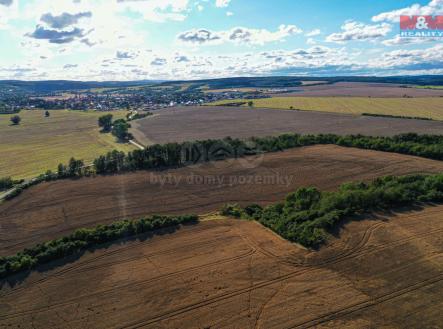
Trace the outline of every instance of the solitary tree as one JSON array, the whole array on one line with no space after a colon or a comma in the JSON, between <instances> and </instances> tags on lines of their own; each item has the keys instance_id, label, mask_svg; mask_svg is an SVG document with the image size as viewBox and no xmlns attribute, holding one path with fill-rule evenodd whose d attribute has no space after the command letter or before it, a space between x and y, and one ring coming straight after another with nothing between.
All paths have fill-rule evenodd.
<instances>
[{"instance_id":1,"label":"solitary tree","mask_svg":"<svg viewBox=\"0 0 443 329\"><path fill-rule=\"evenodd\" d=\"M11 116L10 121L11 121L13 125L16 125L20 124L21 120L20 116L16 115L12 117Z\"/></svg>"},{"instance_id":2,"label":"solitary tree","mask_svg":"<svg viewBox=\"0 0 443 329\"><path fill-rule=\"evenodd\" d=\"M251 107L255 104L254 103L253 101L249 101L248 104L249 107Z\"/></svg>"},{"instance_id":3,"label":"solitary tree","mask_svg":"<svg viewBox=\"0 0 443 329\"><path fill-rule=\"evenodd\" d=\"M113 114L108 114L100 117L99 116L98 123L99 127L102 127L103 132L107 132L111 131L112 125Z\"/></svg>"},{"instance_id":4,"label":"solitary tree","mask_svg":"<svg viewBox=\"0 0 443 329\"><path fill-rule=\"evenodd\" d=\"M121 119L119 119L114 122L112 130L112 134L116 136L119 140L127 140L130 136L130 134L128 134L128 130L130 127L130 126L125 120Z\"/></svg>"},{"instance_id":5,"label":"solitary tree","mask_svg":"<svg viewBox=\"0 0 443 329\"><path fill-rule=\"evenodd\" d=\"M50 112L48 111L45 112L45 117L49 117L50 116Z\"/></svg>"}]
</instances>

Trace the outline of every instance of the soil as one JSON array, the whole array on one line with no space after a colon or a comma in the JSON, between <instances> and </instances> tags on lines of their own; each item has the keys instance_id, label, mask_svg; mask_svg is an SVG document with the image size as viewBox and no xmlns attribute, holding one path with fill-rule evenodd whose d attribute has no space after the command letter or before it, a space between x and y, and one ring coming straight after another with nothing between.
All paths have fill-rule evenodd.
<instances>
[{"instance_id":1,"label":"soil","mask_svg":"<svg viewBox=\"0 0 443 329\"><path fill-rule=\"evenodd\" d=\"M428 89L416 88L411 86L407 88L397 84L375 83L343 82L339 82L332 84L317 85L311 86L303 86L298 88L294 88L295 92L279 94L281 96L293 96L332 97L336 96L349 97L404 97L405 95L409 97L443 97L443 89Z\"/></svg>"},{"instance_id":2,"label":"soil","mask_svg":"<svg viewBox=\"0 0 443 329\"><path fill-rule=\"evenodd\" d=\"M283 200L288 193L305 186L314 186L322 190L333 190L343 183L353 181L368 181L380 176L419 173L434 173L443 172L443 162L403 155L328 145L320 145L267 154L262 157L252 157L236 160L220 161L160 172L143 171L127 174L43 183L24 191L21 195L0 205L0 256L10 255L39 243L66 235L78 228L89 227L127 218L138 218L151 214L203 214L219 211L226 203L239 203L243 205L254 203L265 205Z\"/></svg>"},{"instance_id":3,"label":"soil","mask_svg":"<svg viewBox=\"0 0 443 329\"><path fill-rule=\"evenodd\" d=\"M228 136L237 138L262 137L286 133L315 134L328 133L340 135L358 134L374 136L389 136L413 132L421 134L443 134L443 121L434 121L364 116L310 111L300 111L265 109L251 109L242 107L202 106L200 107L183 107L164 109L160 111L154 116L132 122L132 132L138 142L146 146L156 143L182 142L186 141L224 138Z\"/></svg>"},{"instance_id":4,"label":"soil","mask_svg":"<svg viewBox=\"0 0 443 329\"><path fill-rule=\"evenodd\" d=\"M443 238L443 206L375 216L344 224L341 230L319 251L309 251L283 240L257 223L234 220L217 220L184 227L174 233L119 244L90 252L59 267L34 272L22 282L4 286L0 292L0 328L242 328L439 328L443 322Z\"/></svg>"}]
</instances>

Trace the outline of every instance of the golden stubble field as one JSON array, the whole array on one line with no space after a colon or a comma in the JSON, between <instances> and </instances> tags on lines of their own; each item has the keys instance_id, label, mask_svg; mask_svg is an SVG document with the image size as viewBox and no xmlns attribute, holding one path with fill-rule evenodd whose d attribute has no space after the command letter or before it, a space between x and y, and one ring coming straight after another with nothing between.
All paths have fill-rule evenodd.
<instances>
[{"instance_id":1,"label":"golden stubble field","mask_svg":"<svg viewBox=\"0 0 443 329\"><path fill-rule=\"evenodd\" d=\"M409 211L363 218L346 224L320 251L309 251L285 241L257 223L229 219L208 221L184 227L175 232L125 242L87 253L79 259L67 261L64 265L31 274L28 278L12 287L4 285L0 293L0 328L224 328L228 329L275 328L439 328L443 322L443 256L442 221L443 207L429 207L422 211Z\"/></svg>"},{"instance_id":2,"label":"golden stubble field","mask_svg":"<svg viewBox=\"0 0 443 329\"><path fill-rule=\"evenodd\" d=\"M128 218L139 218L151 214L177 215L190 214L204 214L218 212L226 203L238 203L244 205L255 203L265 205L283 200L287 194L301 187L314 186L322 190L333 191L342 184L351 181L370 181L377 177L421 173L436 173L443 172L443 162L404 155L327 145L313 146L266 154L262 160L256 157L249 158L251 164L257 160L258 167L246 169L241 161L222 161L164 171L141 171L119 175L101 176L71 180L65 180L43 183L26 190L18 197L0 204L0 256L11 255L27 247L66 235L79 228L94 226Z\"/></svg>"},{"instance_id":3,"label":"golden stubble field","mask_svg":"<svg viewBox=\"0 0 443 329\"><path fill-rule=\"evenodd\" d=\"M307 111L317 111L359 115L365 113L389 115L428 118L436 120L443 120L443 97L398 98L354 97L271 97L273 98L253 99L253 107L264 108L284 109L286 110L297 109ZM231 103L234 101L231 100L227 101L221 101L209 105L219 105L227 103ZM247 102L250 100L237 100Z\"/></svg>"},{"instance_id":4,"label":"golden stubble field","mask_svg":"<svg viewBox=\"0 0 443 329\"><path fill-rule=\"evenodd\" d=\"M22 119L20 125L12 126L10 122L11 115L0 115L0 152L1 156L0 165L0 177L9 176L16 178L31 178L43 173L49 169L54 170L60 162L67 163L71 157L84 160L87 162L102 154L114 149L125 151L133 149L130 145L117 143L113 135L100 133L97 123L98 117L106 113L98 112L86 112L62 110L50 111L50 117L46 118L43 111L37 110L22 111L18 114ZM126 111L112 112L115 118L123 118Z\"/></svg>"}]
</instances>

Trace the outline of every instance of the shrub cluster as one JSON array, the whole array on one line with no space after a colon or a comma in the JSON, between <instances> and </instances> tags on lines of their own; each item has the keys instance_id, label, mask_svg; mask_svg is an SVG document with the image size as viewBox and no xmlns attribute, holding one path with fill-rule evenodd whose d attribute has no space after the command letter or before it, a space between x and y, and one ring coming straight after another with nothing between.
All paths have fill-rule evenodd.
<instances>
[{"instance_id":1,"label":"shrub cluster","mask_svg":"<svg viewBox=\"0 0 443 329\"><path fill-rule=\"evenodd\" d=\"M137 113L133 114L129 113L127 116L127 122L137 120L150 116L154 115L153 114L152 112L140 112L142 113Z\"/></svg>"},{"instance_id":2,"label":"shrub cluster","mask_svg":"<svg viewBox=\"0 0 443 329\"><path fill-rule=\"evenodd\" d=\"M82 228L67 236L41 244L39 244L32 248L26 249L12 256L6 257L0 257L0 278L4 278L10 275L26 270L32 269L39 265L77 253L88 248L94 247L103 243L110 242L163 228L172 227L183 224L193 223L198 221L198 217L194 215L172 217L164 216L154 216L131 221L127 220L117 222L107 225L99 225L94 228Z\"/></svg>"},{"instance_id":3,"label":"shrub cluster","mask_svg":"<svg viewBox=\"0 0 443 329\"><path fill-rule=\"evenodd\" d=\"M258 205L253 205L243 208L236 205L228 205L223 208L221 213L226 216L256 220L288 240L299 243L308 247L316 247L322 244L325 240L328 230L347 217L376 210L386 209L392 207L409 205L419 202L443 202L443 174L436 175L413 175L397 177L390 176L376 179L371 184L361 183L350 183L342 185L337 192L321 192L314 188L302 188L293 193L289 194L283 202L263 208Z\"/></svg>"},{"instance_id":4,"label":"shrub cluster","mask_svg":"<svg viewBox=\"0 0 443 329\"><path fill-rule=\"evenodd\" d=\"M14 185L14 183L11 177L2 177L4 178L0 178L0 191L12 188Z\"/></svg>"}]
</instances>

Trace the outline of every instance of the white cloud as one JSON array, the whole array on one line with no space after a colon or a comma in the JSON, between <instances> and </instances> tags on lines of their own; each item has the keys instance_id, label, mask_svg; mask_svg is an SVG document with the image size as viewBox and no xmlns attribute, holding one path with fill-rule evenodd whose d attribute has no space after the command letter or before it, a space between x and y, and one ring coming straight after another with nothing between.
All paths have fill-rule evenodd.
<instances>
[{"instance_id":1,"label":"white cloud","mask_svg":"<svg viewBox=\"0 0 443 329\"><path fill-rule=\"evenodd\" d=\"M391 67L396 68L402 68L405 70L418 70L422 71L429 70L438 70L443 71L443 44L438 44L429 48L407 50L403 49L391 51L383 54L378 58L368 60L368 65L379 68L387 68Z\"/></svg>"},{"instance_id":2,"label":"white cloud","mask_svg":"<svg viewBox=\"0 0 443 329\"><path fill-rule=\"evenodd\" d=\"M378 23L366 24L351 21L344 24L341 31L329 35L326 40L338 43L353 40L369 41L374 40L381 41L378 45L391 46L423 43L420 50L400 50L383 53L383 48L376 52L363 52L343 47L328 47L318 46L315 36L326 32L315 29L305 32L307 48L287 50L290 43L283 44L286 49L262 52L259 46L274 43L272 48L278 48L278 44L294 35L304 33L301 29L293 25L282 25L275 29L235 27L222 30L194 29L179 34L177 38L186 44L166 44L157 42L154 35L150 40L150 31L141 24L146 20L159 22L184 20L190 12L218 4L212 0L31 0L19 3L23 10L19 11L18 0L0 0L0 28L11 28L8 32L21 48L17 61L7 60L1 64L0 77L7 78L41 79L42 77L56 79L97 80L178 79L255 75L264 75L276 72L280 74L334 74L358 72L369 74L376 72L422 72L433 73L443 71L442 47L425 47L424 43L433 40L416 38L408 39L395 36L385 40L393 27L388 23L399 13L383 13L372 18ZM226 43L220 50L224 55L218 55L218 51L199 51L199 47L189 47L189 44L208 45ZM413 5L407 10L433 11L443 0L435 0L425 6ZM230 16L229 1L219 1L222 15ZM255 46L249 53L238 53L239 47L232 47L233 44ZM147 49L145 44L160 45L161 49ZM34 37L25 37L26 33Z\"/></svg>"},{"instance_id":3,"label":"white cloud","mask_svg":"<svg viewBox=\"0 0 443 329\"><path fill-rule=\"evenodd\" d=\"M69 61L59 65L46 66L52 61L43 60L39 58L26 64L0 68L0 77L7 78L15 77L29 79L40 79L44 77L54 79L98 80L176 79L192 79L216 77L266 75L271 74L320 75L343 74L382 74L387 71L391 74L400 74L440 72L443 60L443 46L439 45L431 48L416 50L398 50L385 53L374 53L369 60L362 59L357 52L353 52L345 48L318 46L288 50L280 50L223 55L215 55L190 54L182 51L167 51L159 52L137 47L121 49L118 57L115 51L109 55L101 54L81 63Z\"/></svg>"},{"instance_id":4,"label":"white cloud","mask_svg":"<svg viewBox=\"0 0 443 329\"><path fill-rule=\"evenodd\" d=\"M441 39L435 38L419 38L413 37L409 38L405 37L401 37L400 35L397 35L393 38L382 41L382 44L386 46L410 45L413 44L421 44L431 42L441 41Z\"/></svg>"},{"instance_id":5,"label":"white cloud","mask_svg":"<svg viewBox=\"0 0 443 329\"><path fill-rule=\"evenodd\" d=\"M427 5L423 6L419 4L414 4L411 6L400 9L382 13L371 18L375 22L389 21L392 22L399 22L399 17L402 15L435 15L443 13L443 0L433 0Z\"/></svg>"},{"instance_id":6,"label":"white cloud","mask_svg":"<svg viewBox=\"0 0 443 329\"><path fill-rule=\"evenodd\" d=\"M321 30L319 29L315 29L311 31L310 31L305 34L305 36L309 37L316 36L321 34Z\"/></svg>"},{"instance_id":7,"label":"white cloud","mask_svg":"<svg viewBox=\"0 0 443 329\"><path fill-rule=\"evenodd\" d=\"M71 0L40 0L27 3L24 8L23 13L24 18L34 22L39 27L24 32L26 36L23 45L28 48L35 47L47 49L54 54L59 53L63 50L63 54L75 53L92 50L106 54L115 54L116 50L125 49L135 44L143 44L145 35L134 29L134 20L120 14L129 8L130 2L121 2L105 0L75 2ZM138 1L140 6L146 1Z\"/></svg>"},{"instance_id":8,"label":"white cloud","mask_svg":"<svg viewBox=\"0 0 443 329\"><path fill-rule=\"evenodd\" d=\"M318 43L312 38L308 38L306 42L308 45L314 45Z\"/></svg>"},{"instance_id":9,"label":"white cloud","mask_svg":"<svg viewBox=\"0 0 443 329\"><path fill-rule=\"evenodd\" d=\"M143 19L151 21L162 22L170 20L181 21L185 19L189 8L188 8L190 4L189 0L117 0L119 7L124 7L121 9L125 10L125 9L133 11L143 15Z\"/></svg>"},{"instance_id":10,"label":"white cloud","mask_svg":"<svg viewBox=\"0 0 443 329\"><path fill-rule=\"evenodd\" d=\"M177 36L178 40L179 40L185 43L201 44L208 43L220 42L221 40L221 35L215 32L205 29L195 29L187 31L181 33Z\"/></svg>"},{"instance_id":11,"label":"white cloud","mask_svg":"<svg viewBox=\"0 0 443 329\"><path fill-rule=\"evenodd\" d=\"M265 29L251 29L240 27L235 28L231 30L228 34L229 40L239 43L245 43L249 44L262 45L266 43L284 40L287 37L293 35L302 33L302 30L294 25L280 25L277 31L273 32Z\"/></svg>"},{"instance_id":12,"label":"white cloud","mask_svg":"<svg viewBox=\"0 0 443 329\"><path fill-rule=\"evenodd\" d=\"M220 7L220 8L229 6L229 5L231 1L232 0L216 0L215 5L217 6L215 7Z\"/></svg>"},{"instance_id":13,"label":"white cloud","mask_svg":"<svg viewBox=\"0 0 443 329\"><path fill-rule=\"evenodd\" d=\"M10 1L3 0L3 2L0 2L0 30L9 28L9 22L13 19L15 19L19 17L19 9L18 0L8 0Z\"/></svg>"},{"instance_id":14,"label":"white cloud","mask_svg":"<svg viewBox=\"0 0 443 329\"><path fill-rule=\"evenodd\" d=\"M128 11L136 13L141 16L144 20L160 22L171 20L184 20L190 9L190 0L97 0L93 1L51 0L30 1L26 6L24 12L29 17L40 18L42 14L49 13L55 15L59 15L65 12L66 13L74 14L80 12L91 12L93 16L103 14L108 16L108 22L114 19L118 19L122 16L121 14Z\"/></svg>"},{"instance_id":15,"label":"white cloud","mask_svg":"<svg viewBox=\"0 0 443 329\"><path fill-rule=\"evenodd\" d=\"M327 36L326 41L331 42L335 42L339 43L356 40L360 41L364 41L378 39L385 36L392 30L392 26L387 23L383 23L375 25L367 25L359 22L353 21L347 21L341 28L343 32L334 33Z\"/></svg>"},{"instance_id":16,"label":"white cloud","mask_svg":"<svg viewBox=\"0 0 443 329\"><path fill-rule=\"evenodd\" d=\"M283 41L285 38L293 35L302 33L302 30L294 25L281 25L275 32L264 29L254 29L242 27L236 27L226 31L213 31L206 29L196 29L180 33L177 37L180 41L187 43L202 44L219 44L225 42L231 42L240 44L261 45L272 42Z\"/></svg>"},{"instance_id":17,"label":"white cloud","mask_svg":"<svg viewBox=\"0 0 443 329\"><path fill-rule=\"evenodd\" d=\"M235 14L233 12L229 11L227 11L226 14L228 17L232 16Z\"/></svg>"}]
</instances>

